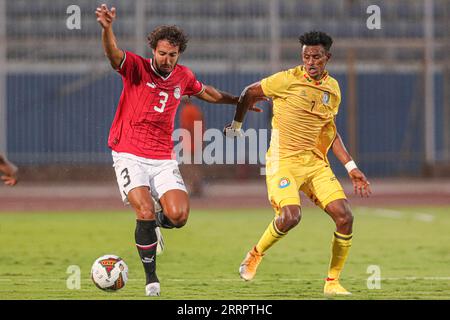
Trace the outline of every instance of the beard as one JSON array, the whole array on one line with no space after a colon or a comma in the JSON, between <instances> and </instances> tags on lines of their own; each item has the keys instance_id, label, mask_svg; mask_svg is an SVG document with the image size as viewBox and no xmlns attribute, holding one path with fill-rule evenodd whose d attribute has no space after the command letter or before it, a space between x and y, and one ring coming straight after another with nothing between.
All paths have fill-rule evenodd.
<instances>
[{"instance_id":1,"label":"beard","mask_svg":"<svg viewBox=\"0 0 450 320\"><path fill-rule=\"evenodd\" d=\"M164 70L156 61L156 59L154 59L154 63L153 65L155 69L161 76L166 77L172 72L177 64L178 61L176 61L172 68L169 69L171 70ZM170 67L167 65L165 65L165 67Z\"/></svg>"}]
</instances>

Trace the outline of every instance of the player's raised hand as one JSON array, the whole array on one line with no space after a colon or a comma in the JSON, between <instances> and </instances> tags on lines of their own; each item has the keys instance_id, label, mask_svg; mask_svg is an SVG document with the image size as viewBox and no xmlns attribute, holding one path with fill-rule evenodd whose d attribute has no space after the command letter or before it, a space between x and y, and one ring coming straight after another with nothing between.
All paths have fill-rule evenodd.
<instances>
[{"instance_id":1,"label":"player's raised hand","mask_svg":"<svg viewBox=\"0 0 450 320\"><path fill-rule=\"evenodd\" d=\"M116 11L115 7L112 7L110 11L105 3L101 5L101 6L97 8L95 12L97 17L97 20L102 27L105 28L109 28L112 24L116 17Z\"/></svg>"},{"instance_id":2,"label":"player's raised hand","mask_svg":"<svg viewBox=\"0 0 450 320\"><path fill-rule=\"evenodd\" d=\"M349 175L352 181L354 189L354 194L358 194L362 197L369 197L369 196L372 192L371 193L370 183L365 176L357 167L349 172Z\"/></svg>"}]
</instances>

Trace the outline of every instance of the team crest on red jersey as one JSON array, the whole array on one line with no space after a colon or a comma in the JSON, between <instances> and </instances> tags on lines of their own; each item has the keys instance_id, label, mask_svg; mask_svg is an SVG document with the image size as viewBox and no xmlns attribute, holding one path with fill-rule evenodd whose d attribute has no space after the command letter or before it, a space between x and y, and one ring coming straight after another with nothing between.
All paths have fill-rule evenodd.
<instances>
[{"instance_id":1,"label":"team crest on red jersey","mask_svg":"<svg viewBox=\"0 0 450 320\"><path fill-rule=\"evenodd\" d=\"M178 86L176 86L174 90L174 96L176 99L180 99L181 95L181 88Z\"/></svg>"}]
</instances>

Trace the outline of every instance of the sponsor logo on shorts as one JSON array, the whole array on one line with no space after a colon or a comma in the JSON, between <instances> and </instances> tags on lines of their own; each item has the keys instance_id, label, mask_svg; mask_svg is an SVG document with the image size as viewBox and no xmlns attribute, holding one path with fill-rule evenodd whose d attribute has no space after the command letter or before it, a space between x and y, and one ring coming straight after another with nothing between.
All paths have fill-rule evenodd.
<instances>
[{"instance_id":1,"label":"sponsor logo on shorts","mask_svg":"<svg viewBox=\"0 0 450 320\"><path fill-rule=\"evenodd\" d=\"M181 180L182 180L182 177L179 169L177 168L178 169L174 169L173 172L172 172L175 177Z\"/></svg>"},{"instance_id":2,"label":"sponsor logo on shorts","mask_svg":"<svg viewBox=\"0 0 450 320\"><path fill-rule=\"evenodd\" d=\"M281 178L279 184L279 188L283 189L284 188L288 187L290 184L290 180L288 178L284 177L285 178Z\"/></svg>"}]
</instances>

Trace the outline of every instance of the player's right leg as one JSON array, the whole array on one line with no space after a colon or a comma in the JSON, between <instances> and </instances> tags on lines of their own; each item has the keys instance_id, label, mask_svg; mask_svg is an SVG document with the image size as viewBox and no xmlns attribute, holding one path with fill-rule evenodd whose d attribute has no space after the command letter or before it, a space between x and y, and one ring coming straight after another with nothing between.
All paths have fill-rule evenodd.
<instances>
[{"instance_id":1,"label":"player's right leg","mask_svg":"<svg viewBox=\"0 0 450 320\"><path fill-rule=\"evenodd\" d=\"M156 256L158 241L157 228L154 211L153 202L147 187L142 186L132 189L128 194L128 199L131 205L134 209L136 213L136 225L135 234L136 246L144 268L146 277L146 295L151 296L160 295L160 287L158 278L156 274Z\"/></svg>"},{"instance_id":2,"label":"player's right leg","mask_svg":"<svg viewBox=\"0 0 450 320\"><path fill-rule=\"evenodd\" d=\"M269 197L276 214L275 218L271 221L256 245L249 251L239 267L239 273L241 278L247 281L252 280L256 273L258 267L266 251L286 235L288 231L295 227L300 222L301 216L300 201L297 183L294 177L288 168L284 168L279 170L273 175L266 177Z\"/></svg>"},{"instance_id":3,"label":"player's right leg","mask_svg":"<svg viewBox=\"0 0 450 320\"><path fill-rule=\"evenodd\" d=\"M257 269L266 251L287 234L289 230L295 227L299 222L301 218L301 212L300 205L295 204L293 205L284 205L279 211L280 213L271 221L256 245L249 251L244 259L241 263L239 269L239 273L241 278L246 281L252 280L256 274Z\"/></svg>"},{"instance_id":4,"label":"player's right leg","mask_svg":"<svg viewBox=\"0 0 450 320\"><path fill-rule=\"evenodd\" d=\"M119 187L124 203L129 203L133 208L136 214L135 240L137 249L143 265L146 277L146 287L145 289L146 295L160 295L160 290L159 281L156 274L156 253L158 241L153 201L149 191L150 177L146 166L132 157L119 154L113 153L114 166Z\"/></svg>"}]
</instances>

